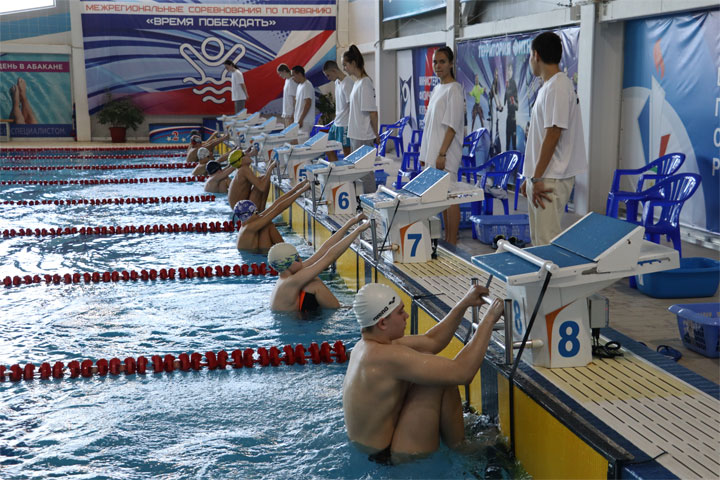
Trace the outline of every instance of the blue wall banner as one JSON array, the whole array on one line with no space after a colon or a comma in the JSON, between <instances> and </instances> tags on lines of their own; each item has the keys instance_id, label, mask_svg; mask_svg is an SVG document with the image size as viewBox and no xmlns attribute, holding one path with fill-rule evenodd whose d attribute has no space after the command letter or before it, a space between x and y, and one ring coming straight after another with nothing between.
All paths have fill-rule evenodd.
<instances>
[{"instance_id":1,"label":"blue wall banner","mask_svg":"<svg viewBox=\"0 0 720 480\"><path fill-rule=\"evenodd\" d=\"M720 230L720 10L628 21L625 28L624 66L621 123L620 168L639 168L667 153L680 152L687 156L681 172L698 173L702 178L701 186L683 208L681 218L683 224L716 233ZM622 188L633 190L635 185L625 184Z\"/></svg>"},{"instance_id":2,"label":"blue wall banner","mask_svg":"<svg viewBox=\"0 0 720 480\"><path fill-rule=\"evenodd\" d=\"M230 91L230 78L222 63L227 60L233 61L243 74L249 97L245 106L251 111L280 112L284 81L275 73L279 63L304 66L309 80L317 87L328 82L320 69L326 60L335 59L336 0L268 0L261 2L253 0L215 0L212 4L194 0L152 1L82 0L81 6L90 112L94 114L102 105L109 90L114 97L130 96L148 115L216 115L234 112Z\"/></svg>"},{"instance_id":3,"label":"blue wall banner","mask_svg":"<svg viewBox=\"0 0 720 480\"><path fill-rule=\"evenodd\" d=\"M542 82L541 78L533 76L529 66L530 46L533 38L541 32L514 35L467 41L458 43L456 62L456 78L463 86L466 93L466 120L469 131L483 127L489 129L492 139L491 155L508 150L524 151L531 110ZM563 42L563 53L560 67L577 86L579 26L555 30Z\"/></svg>"},{"instance_id":4,"label":"blue wall banner","mask_svg":"<svg viewBox=\"0 0 720 480\"><path fill-rule=\"evenodd\" d=\"M73 135L73 106L72 101L69 56L58 54L9 54L0 54L0 103L3 107L2 118L10 120L10 133L12 137L69 137Z\"/></svg>"}]
</instances>

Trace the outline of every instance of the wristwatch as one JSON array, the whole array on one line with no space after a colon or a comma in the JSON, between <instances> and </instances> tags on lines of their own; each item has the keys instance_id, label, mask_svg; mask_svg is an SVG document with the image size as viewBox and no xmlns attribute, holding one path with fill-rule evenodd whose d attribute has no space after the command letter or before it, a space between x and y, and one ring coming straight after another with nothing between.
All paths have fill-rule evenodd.
<instances>
[{"instance_id":1,"label":"wristwatch","mask_svg":"<svg viewBox=\"0 0 720 480\"><path fill-rule=\"evenodd\" d=\"M533 184L534 184L543 180L543 179L539 177L537 178L530 178L530 182Z\"/></svg>"}]
</instances>

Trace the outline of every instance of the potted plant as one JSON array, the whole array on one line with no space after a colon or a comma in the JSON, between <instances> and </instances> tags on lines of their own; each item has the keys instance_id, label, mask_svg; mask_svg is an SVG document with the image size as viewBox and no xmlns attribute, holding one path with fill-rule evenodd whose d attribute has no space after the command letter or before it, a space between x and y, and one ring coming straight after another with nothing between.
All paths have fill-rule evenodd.
<instances>
[{"instance_id":1,"label":"potted plant","mask_svg":"<svg viewBox=\"0 0 720 480\"><path fill-rule=\"evenodd\" d=\"M108 93L107 101L98 115L98 121L102 124L108 124L113 143L123 143L126 139L126 129L130 128L134 130L144 121L144 114L128 97L113 100Z\"/></svg>"},{"instance_id":2,"label":"potted plant","mask_svg":"<svg viewBox=\"0 0 720 480\"><path fill-rule=\"evenodd\" d=\"M322 114L320 120L320 124L325 125L329 123L334 120L335 114L335 103L331 94L327 93L328 94L320 94L317 101L316 106L318 111Z\"/></svg>"}]
</instances>

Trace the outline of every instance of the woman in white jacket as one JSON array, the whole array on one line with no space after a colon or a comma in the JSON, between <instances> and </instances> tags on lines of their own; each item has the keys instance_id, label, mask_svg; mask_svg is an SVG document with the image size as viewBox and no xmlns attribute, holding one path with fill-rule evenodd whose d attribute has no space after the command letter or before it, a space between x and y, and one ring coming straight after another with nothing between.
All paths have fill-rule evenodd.
<instances>
[{"instance_id":1,"label":"woman in white jacket","mask_svg":"<svg viewBox=\"0 0 720 480\"><path fill-rule=\"evenodd\" d=\"M428 166L447 171L451 176L453 181L457 181L457 174L461 161L464 130L464 94L462 86L454 79L454 55L450 47L445 46L438 49L433 56L433 68L440 81L433 89L430 96L425 116L425 123L419 157L422 164ZM452 205L443 213L445 232L445 240L453 245L457 244L460 220L460 205Z\"/></svg>"}]
</instances>

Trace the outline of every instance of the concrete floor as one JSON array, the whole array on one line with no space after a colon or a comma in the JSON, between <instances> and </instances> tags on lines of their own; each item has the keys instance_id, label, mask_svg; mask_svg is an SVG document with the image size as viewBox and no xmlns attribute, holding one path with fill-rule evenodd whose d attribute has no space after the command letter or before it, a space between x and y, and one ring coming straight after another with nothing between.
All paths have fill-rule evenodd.
<instances>
[{"instance_id":1,"label":"concrete floor","mask_svg":"<svg viewBox=\"0 0 720 480\"><path fill-rule=\"evenodd\" d=\"M667 310L672 304L719 302L717 291L714 297L700 298L654 299L629 286L627 280L621 280L598 293L608 298L610 303L610 323L612 327L635 340L642 342L654 350L659 345L667 345L680 351L683 356L678 363L714 382L720 383L720 359L710 359L685 348L681 341L677 325L676 316ZM492 252L491 247L473 239L470 230L461 230L460 234L459 247L472 255ZM697 245L683 242L683 257L704 257L720 260L720 251L701 247ZM51 145L55 147L121 147L121 145L104 142L58 142ZM44 142L13 141L0 147L32 147L51 146ZM389 157L395 160L392 168L386 169L388 175L388 187L393 182L401 161L390 154ZM512 198L510 213L527 213L527 203L521 196L517 212L512 211ZM569 226L580 217L572 213L567 213L563 221L564 226ZM156 146L158 144L127 143L127 147ZM502 212L500 202L496 201L495 210Z\"/></svg>"}]
</instances>

